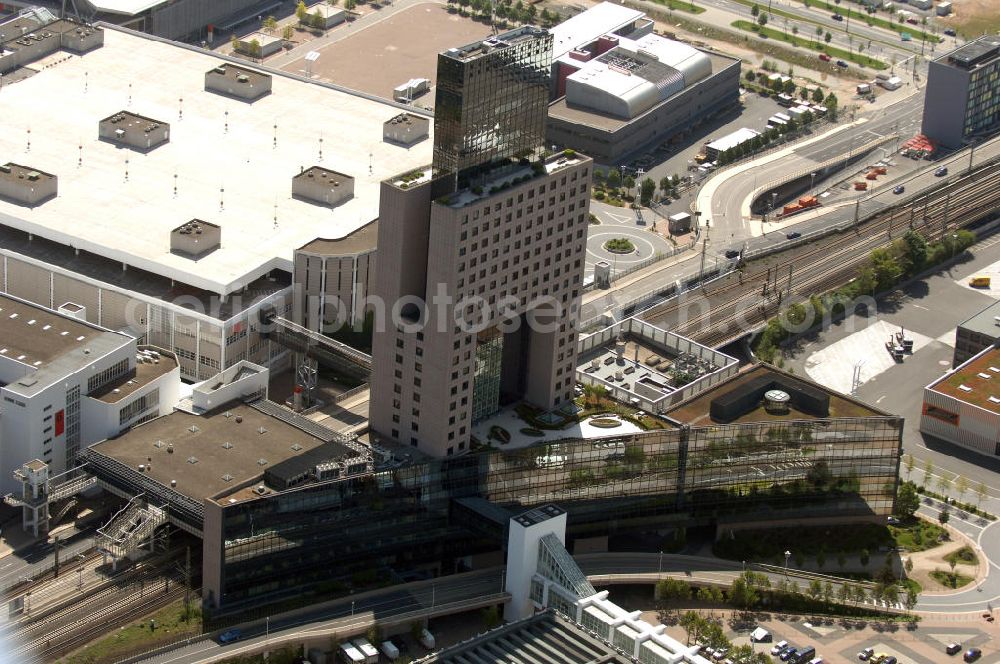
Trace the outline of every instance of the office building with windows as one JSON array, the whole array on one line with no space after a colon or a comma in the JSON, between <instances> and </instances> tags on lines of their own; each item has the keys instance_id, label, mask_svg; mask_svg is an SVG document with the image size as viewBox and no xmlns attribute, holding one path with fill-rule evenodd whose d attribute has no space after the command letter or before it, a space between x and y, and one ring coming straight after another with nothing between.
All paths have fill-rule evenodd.
<instances>
[{"instance_id":1,"label":"office building with windows","mask_svg":"<svg viewBox=\"0 0 1000 664\"><path fill-rule=\"evenodd\" d=\"M967 449L992 457L1000 456L1000 349L995 345L990 345L924 388L922 413L920 421L920 431Z\"/></svg>"},{"instance_id":2,"label":"office building with windows","mask_svg":"<svg viewBox=\"0 0 1000 664\"><path fill-rule=\"evenodd\" d=\"M364 579L414 579L501 564L510 516L553 502L565 513L565 544L569 552L615 550L614 539L632 533L689 528L728 530L748 524L806 524L813 520L882 523L893 508L903 421L785 372L759 365L686 398L657 420L666 428L583 439L568 430L560 441L482 450L437 459L405 444L341 436L262 397L266 381L250 367L228 370L194 394L194 404L85 450L89 470L121 497L152 501L172 524L201 536L204 599L223 612L292 599L309 602L365 585ZM789 398L775 398L775 389Z\"/></svg>"},{"instance_id":3,"label":"office building with windows","mask_svg":"<svg viewBox=\"0 0 1000 664\"><path fill-rule=\"evenodd\" d=\"M116 435L132 426L170 412L179 398L180 376L177 360L169 353L138 346L137 339L88 323L83 306L65 302L56 312L16 298L0 295L0 468L0 493L13 492L21 486L12 473L34 458L48 465L52 477L76 466L77 454L89 444Z\"/></svg>"},{"instance_id":4,"label":"office building with windows","mask_svg":"<svg viewBox=\"0 0 1000 664\"><path fill-rule=\"evenodd\" d=\"M581 297L592 160L571 151L550 156L543 149L552 42L547 30L525 27L439 54L433 165L383 181L377 244L380 269L375 276L374 293L385 306L384 331L374 335L371 426L381 436L439 457L467 451L473 423L497 412L503 404L524 400L548 411L572 399L576 349L575 319Z\"/></svg>"},{"instance_id":5,"label":"office building with windows","mask_svg":"<svg viewBox=\"0 0 1000 664\"><path fill-rule=\"evenodd\" d=\"M956 335L952 367L956 368L984 350L1000 341L1000 302L996 302L959 324L956 329Z\"/></svg>"},{"instance_id":6,"label":"office building with windows","mask_svg":"<svg viewBox=\"0 0 1000 664\"><path fill-rule=\"evenodd\" d=\"M985 35L929 62L921 133L948 149L959 147L968 139L1000 128L1000 37Z\"/></svg>"}]
</instances>

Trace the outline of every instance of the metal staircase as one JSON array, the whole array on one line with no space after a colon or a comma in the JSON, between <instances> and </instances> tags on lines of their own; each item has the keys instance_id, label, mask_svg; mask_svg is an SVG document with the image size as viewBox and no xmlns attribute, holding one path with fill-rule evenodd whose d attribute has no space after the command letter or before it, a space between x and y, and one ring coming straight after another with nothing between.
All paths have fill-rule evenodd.
<instances>
[{"instance_id":1,"label":"metal staircase","mask_svg":"<svg viewBox=\"0 0 1000 664\"><path fill-rule=\"evenodd\" d=\"M97 541L97 549L118 559L122 558L139 548L146 540L150 538L158 527L166 522L167 514L165 510L146 503L144 494L139 494L131 499L127 505L121 510L103 527L98 530Z\"/></svg>"}]
</instances>

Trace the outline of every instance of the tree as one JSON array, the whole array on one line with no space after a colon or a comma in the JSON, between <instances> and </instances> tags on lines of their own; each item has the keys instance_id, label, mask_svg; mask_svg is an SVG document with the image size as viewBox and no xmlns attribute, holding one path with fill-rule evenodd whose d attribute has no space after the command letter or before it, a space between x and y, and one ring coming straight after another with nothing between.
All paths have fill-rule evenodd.
<instances>
[{"instance_id":1,"label":"tree","mask_svg":"<svg viewBox=\"0 0 1000 664\"><path fill-rule=\"evenodd\" d=\"M870 554L868 549L862 549L859 556L861 565L864 567L868 566L870 559Z\"/></svg>"},{"instance_id":2,"label":"tree","mask_svg":"<svg viewBox=\"0 0 1000 664\"><path fill-rule=\"evenodd\" d=\"M922 469L924 477L924 485L929 487L934 468L932 461L930 459L926 459Z\"/></svg>"},{"instance_id":3,"label":"tree","mask_svg":"<svg viewBox=\"0 0 1000 664\"><path fill-rule=\"evenodd\" d=\"M907 586L906 593L903 599L903 605L907 611L912 611L917 602L918 596L917 591L911 586Z\"/></svg>"},{"instance_id":4,"label":"tree","mask_svg":"<svg viewBox=\"0 0 1000 664\"><path fill-rule=\"evenodd\" d=\"M661 190L665 195L669 193L673 186L672 180L669 176L665 176L660 179L659 186Z\"/></svg>"},{"instance_id":5,"label":"tree","mask_svg":"<svg viewBox=\"0 0 1000 664\"><path fill-rule=\"evenodd\" d=\"M700 634L703 630L706 622L704 618L694 611L689 610L681 616L678 623L685 631L688 646L693 640L697 640Z\"/></svg>"},{"instance_id":6,"label":"tree","mask_svg":"<svg viewBox=\"0 0 1000 664\"><path fill-rule=\"evenodd\" d=\"M792 79L788 79L783 85L784 92L787 94L793 94L797 87L795 83Z\"/></svg>"},{"instance_id":7,"label":"tree","mask_svg":"<svg viewBox=\"0 0 1000 664\"><path fill-rule=\"evenodd\" d=\"M807 591L807 595L814 600L818 600L822 596L823 592L823 587L821 583L818 579L811 580Z\"/></svg>"},{"instance_id":8,"label":"tree","mask_svg":"<svg viewBox=\"0 0 1000 664\"><path fill-rule=\"evenodd\" d=\"M832 38L832 34L828 31L826 31L824 37L824 41L828 44L831 42Z\"/></svg>"},{"instance_id":9,"label":"tree","mask_svg":"<svg viewBox=\"0 0 1000 664\"><path fill-rule=\"evenodd\" d=\"M299 0L298 4L297 2L295 13L297 18L300 22L305 23L307 19L308 15L308 10L303 0Z\"/></svg>"},{"instance_id":10,"label":"tree","mask_svg":"<svg viewBox=\"0 0 1000 664\"><path fill-rule=\"evenodd\" d=\"M988 497L988 493L986 485L982 481L976 486L977 502L977 507L981 509L982 502Z\"/></svg>"},{"instance_id":11,"label":"tree","mask_svg":"<svg viewBox=\"0 0 1000 664\"><path fill-rule=\"evenodd\" d=\"M895 510L896 515L905 519L912 518L919 506L920 502L919 496L916 490L916 486L913 482L907 481L900 484L897 492Z\"/></svg>"},{"instance_id":12,"label":"tree","mask_svg":"<svg viewBox=\"0 0 1000 664\"><path fill-rule=\"evenodd\" d=\"M757 591L747 572L733 580L729 593L730 602L735 606L746 611L750 611L756 604L759 599Z\"/></svg>"},{"instance_id":13,"label":"tree","mask_svg":"<svg viewBox=\"0 0 1000 664\"><path fill-rule=\"evenodd\" d=\"M759 7L756 3L752 5L751 11L751 15L756 18L760 13L760 9Z\"/></svg>"},{"instance_id":14,"label":"tree","mask_svg":"<svg viewBox=\"0 0 1000 664\"><path fill-rule=\"evenodd\" d=\"M906 471L907 477L908 481L915 465L915 460L912 455L907 453L903 458L903 464Z\"/></svg>"},{"instance_id":15,"label":"tree","mask_svg":"<svg viewBox=\"0 0 1000 664\"><path fill-rule=\"evenodd\" d=\"M262 28L270 34L274 33L277 27L277 22L276 18L272 15L265 18L262 24Z\"/></svg>"},{"instance_id":16,"label":"tree","mask_svg":"<svg viewBox=\"0 0 1000 664\"><path fill-rule=\"evenodd\" d=\"M671 601L676 600L683 601L690 600L691 594L691 588L689 584L679 579L666 578L657 583L655 589L655 597L667 606Z\"/></svg>"},{"instance_id":17,"label":"tree","mask_svg":"<svg viewBox=\"0 0 1000 664\"><path fill-rule=\"evenodd\" d=\"M842 583L839 587L837 593L837 597L840 602L845 604L852 599L852 595L851 588L850 584L846 583Z\"/></svg>"},{"instance_id":18,"label":"tree","mask_svg":"<svg viewBox=\"0 0 1000 664\"><path fill-rule=\"evenodd\" d=\"M309 17L309 21L312 27L321 30L325 29L326 25L325 17L321 14L318 9Z\"/></svg>"},{"instance_id":19,"label":"tree","mask_svg":"<svg viewBox=\"0 0 1000 664\"><path fill-rule=\"evenodd\" d=\"M766 13L761 13L756 19L758 24L761 28L765 27L768 21L768 17Z\"/></svg>"},{"instance_id":20,"label":"tree","mask_svg":"<svg viewBox=\"0 0 1000 664\"><path fill-rule=\"evenodd\" d=\"M812 97L813 102L818 103L816 104L821 104L824 98L823 90L818 87L813 90Z\"/></svg>"},{"instance_id":21,"label":"tree","mask_svg":"<svg viewBox=\"0 0 1000 664\"><path fill-rule=\"evenodd\" d=\"M903 270L893 252L885 248L877 248L871 251L872 268L875 273L878 291L883 291L887 290L896 284L903 274Z\"/></svg>"},{"instance_id":22,"label":"tree","mask_svg":"<svg viewBox=\"0 0 1000 664\"><path fill-rule=\"evenodd\" d=\"M910 274L914 274L918 273L923 269L927 262L928 250L926 239L918 232L910 230L906 232L903 237L910 264ZM913 463L913 459L910 455L911 462L907 467L908 472L912 471Z\"/></svg>"},{"instance_id":23,"label":"tree","mask_svg":"<svg viewBox=\"0 0 1000 664\"><path fill-rule=\"evenodd\" d=\"M282 30L282 38L286 41L292 41L294 34L294 28L290 25L286 25Z\"/></svg>"},{"instance_id":24,"label":"tree","mask_svg":"<svg viewBox=\"0 0 1000 664\"><path fill-rule=\"evenodd\" d=\"M652 202L652 198L656 190L656 182L651 178L647 177L642 180L640 187L640 197L642 205L647 206Z\"/></svg>"},{"instance_id":25,"label":"tree","mask_svg":"<svg viewBox=\"0 0 1000 664\"><path fill-rule=\"evenodd\" d=\"M852 591L854 600L856 604L860 604L866 601L868 597L868 594L864 587L856 584L853 587Z\"/></svg>"},{"instance_id":26,"label":"tree","mask_svg":"<svg viewBox=\"0 0 1000 664\"><path fill-rule=\"evenodd\" d=\"M607 175L607 186L612 189L618 189L622 184L622 179L621 172L617 169L611 169Z\"/></svg>"},{"instance_id":27,"label":"tree","mask_svg":"<svg viewBox=\"0 0 1000 664\"><path fill-rule=\"evenodd\" d=\"M947 506L939 512L938 517L939 523L942 525L946 525L950 519L950 511Z\"/></svg>"},{"instance_id":28,"label":"tree","mask_svg":"<svg viewBox=\"0 0 1000 664\"><path fill-rule=\"evenodd\" d=\"M958 494L958 498L959 502L963 502L964 496L968 491L969 489L969 482L967 478L963 475L959 475L955 481L955 489Z\"/></svg>"},{"instance_id":29,"label":"tree","mask_svg":"<svg viewBox=\"0 0 1000 664\"><path fill-rule=\"evenodd\" d=\"M633 176L628 175L623 178L623 183L625 187L628 194L631 194L631 190L635 187L635 180Z\"/></svg>"},{"instance_id":30,"label":"tree","mask_svg":"<svg viewBox=\"0 0 1000 664\"><path fill-rule=\"evenodd\" d=\"M936 484L939 492L947 499L947 493L951 487L952 481L951 479L943 474L942 474L937 477Z\"/></svg>"}]
</instances>

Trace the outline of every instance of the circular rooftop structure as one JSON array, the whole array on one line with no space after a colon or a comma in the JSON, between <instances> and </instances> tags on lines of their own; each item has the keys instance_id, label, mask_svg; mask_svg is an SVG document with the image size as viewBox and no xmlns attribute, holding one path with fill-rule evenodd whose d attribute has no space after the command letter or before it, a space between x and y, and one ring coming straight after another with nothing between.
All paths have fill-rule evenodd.
<instances>
[{"instance_id":1,"label":"circular rooftop structure","mask_svg":"<svg viewBox=\"0 0 1000 664\"><path fill-rule=\"evenodd\" d=\"M783 390L773 389L764 393L764 407L767 412L773 414L784 414L789 413L790 395Z\"/></svg>"}]
</instances>

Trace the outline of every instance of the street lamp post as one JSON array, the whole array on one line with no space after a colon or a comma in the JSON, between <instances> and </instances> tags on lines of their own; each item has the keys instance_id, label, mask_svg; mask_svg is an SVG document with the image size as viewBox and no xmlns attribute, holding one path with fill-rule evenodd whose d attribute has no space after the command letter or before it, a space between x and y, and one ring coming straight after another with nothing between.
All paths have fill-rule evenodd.
<instances>
[{"instance_id":1,"label":"street lamp post","mask_svg":"<svg viewBox=\"0 0 1000 664\"><path fill-rule=\"evenodd\" d=\"M663 573L662 572L662 560L663 552L661 551L659 552L658 571L658 575Z\"/></svg>"},{"instance_id":2,"label":"street lamp post","mask_svg":"<svg viewBox=\"0 0 1000 664\"><path fill-rule=\"evenodd\" d=\"M786 579L788 575L787 573L789 560L792 554L789 550L784 551L785 567L785 573Z\"/></svg>"},{"instance_id":3,"label":"street lamp post","mask_svg":"<svg viewBox=\"0 0 1000 664\"><path fill-rule=\"evenodd\" d=\"M814 187L814 184L817 173L813 172L812 174L811 172L811 180L810 191L812 191Z\"/></svg>"}]
</instances>

